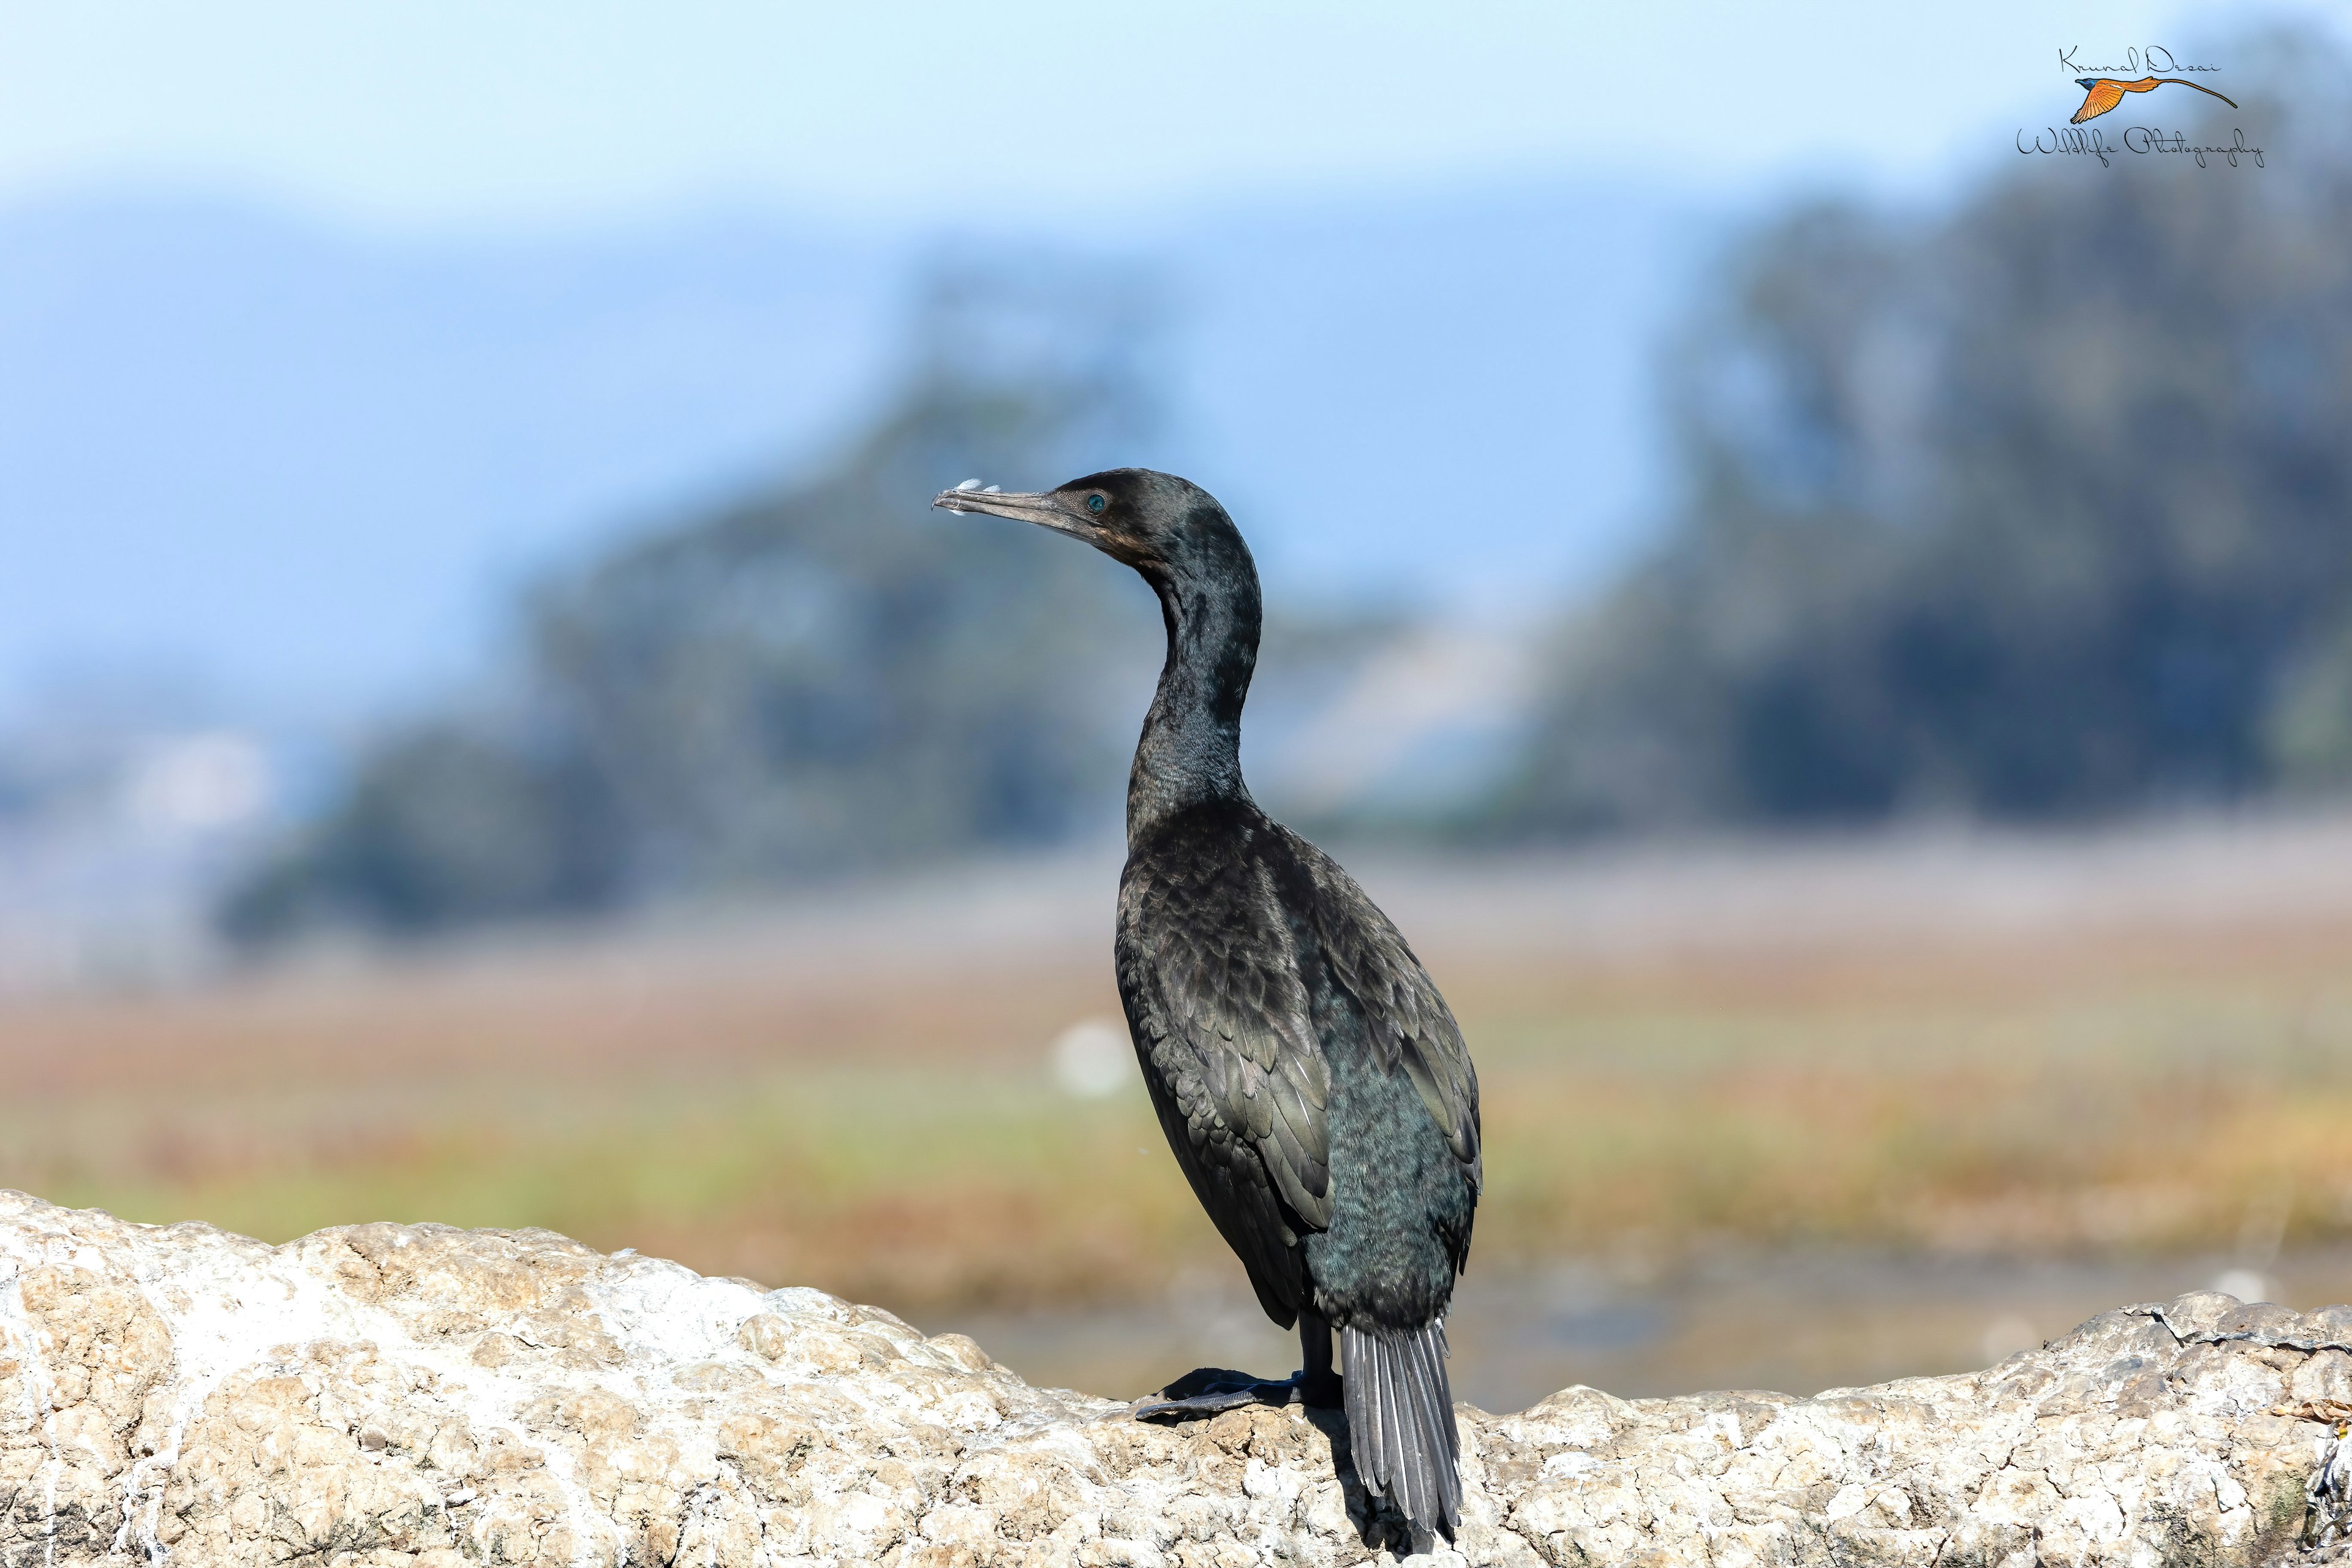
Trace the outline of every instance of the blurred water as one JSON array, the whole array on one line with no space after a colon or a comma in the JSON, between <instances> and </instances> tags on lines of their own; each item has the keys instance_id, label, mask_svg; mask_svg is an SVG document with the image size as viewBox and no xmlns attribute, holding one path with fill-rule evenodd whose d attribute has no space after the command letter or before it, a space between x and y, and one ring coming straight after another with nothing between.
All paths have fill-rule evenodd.
<instances>
[{"instance_id":1,"label":"blurred water","mask_svg":"<svg viewBox=\"0 0 2352 1568\"><path fill-rule=\"evenodd\" d=\"M2219 1256L2086 1260L1938 1257L1855 1251L1729 1255L1665 1273L1594 1264L1513 1278L1475 1270L1463 1280L1449 1327L1455 1396L1491 1412L1518 1410L1579 1383L1632 1398L1743 1387L1800 1394L1981 1368L2066 1331L2102 1310L2224 1284L2256 1285L2261 1295L2302 1311L2352 1300L2352 1248L2291 1253L2255 1271ZM922 1328L967 1333L1032 1383L1124 1398L1139 1396L1197 1365L1220 1365L1285 1376L1298 1363L1296 1336L1273 1327L1247 1297L1204 1289L1153 1305L1064 1312L952 1314Z\"/></svg>"}]
</instances>

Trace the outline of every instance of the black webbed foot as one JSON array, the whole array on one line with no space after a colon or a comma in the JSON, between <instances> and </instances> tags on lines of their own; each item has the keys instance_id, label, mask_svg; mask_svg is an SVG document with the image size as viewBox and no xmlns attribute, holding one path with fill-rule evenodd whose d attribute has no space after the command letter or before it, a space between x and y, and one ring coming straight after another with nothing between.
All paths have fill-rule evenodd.
<instances>
[{"instance_id":1,"label":"black webbed foot","mask_svg":"<svg viewBox=\"0 0 2352 1568\"><path fill-rule=\"evenodd\" d=\"M1297 1403L1334 1406L1340 1403L1339 1378L1324 1373L1331 1386L1327 1391L1305 1371L1280 1381L1261 1380L1231 1369L1201 1367L1171 1384L1156 1398L1138 1404L1133 1414L1140 1419L1171 1423L1202 1418L1251 1405L1283 1406Z\"/></svg>"}]
</instances>

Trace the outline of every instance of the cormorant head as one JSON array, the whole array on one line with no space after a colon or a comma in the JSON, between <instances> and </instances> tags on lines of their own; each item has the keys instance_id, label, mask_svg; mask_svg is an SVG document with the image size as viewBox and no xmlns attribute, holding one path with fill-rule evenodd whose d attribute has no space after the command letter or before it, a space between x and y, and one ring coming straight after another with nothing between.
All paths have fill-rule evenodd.
<instances>
[{"instance_id":1,"label":"cormorant head","mask_svg":"<svg viewBox=\"0 0 2352 1568\"><path fill-rule=\"evenodd\" d=\"M1254 582L1255 574L1244 544L1227 513L1213 496L1180 477L1147 469L1119 468L1086 476L1043 493L1006 493L980 488L974 480L938 495L933 505L953 511L984 513L1026 521L1079 539L1133 567L1158 585L1179 579L1246 572Z\"/></svg>"}]
</instances>

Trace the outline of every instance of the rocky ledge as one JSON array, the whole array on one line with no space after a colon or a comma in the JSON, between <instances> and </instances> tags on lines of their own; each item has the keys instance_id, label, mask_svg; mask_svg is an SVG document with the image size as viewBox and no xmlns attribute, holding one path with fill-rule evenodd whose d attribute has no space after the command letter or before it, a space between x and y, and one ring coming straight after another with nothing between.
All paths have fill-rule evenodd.
<instances>
[{"instance_id":1,"label":"rocky ledge","mask_svg":"<svg viewBox=\"0 0 2352 1568\"><path fill-rule=\"evenodd\" d=\"M1175 1429L1137 1423L1118 1402L1028 1386L974 1344L804 1289L771 1290L626 1253L606 1257L554 1234L375 1225L329 1230L276 1247L195 1224L150 1228L0 1192L0 1563L345 1564L876 1563L919 1565L1349 1563L1411 1548L1392 1513L1365 1506L1336 1416L1255 1409ZM2345 1499L2335 1422L2352 1414L2352 1309L2307 1315L2200 1294L2103 1314L2058 1342L1980 1373L1820 1394L1728 1393L1631 1402L1572 1387L1517 1415L1459 1408L1466 1497L1458 1554L1476 1563L2242 1564L2331 1558Z\"/></svg>"}]
</instances>

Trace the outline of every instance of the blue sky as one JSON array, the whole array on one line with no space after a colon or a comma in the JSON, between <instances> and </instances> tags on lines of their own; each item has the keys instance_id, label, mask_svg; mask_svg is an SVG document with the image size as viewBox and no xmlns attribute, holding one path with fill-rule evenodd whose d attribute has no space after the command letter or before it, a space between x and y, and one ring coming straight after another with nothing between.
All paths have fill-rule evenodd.
<instances>
[{"instance_id":1,"label":"blue sky","mask_svg":"<svg viewBox=\"0 0 2352 1568\"><path fill-rule=\"evenodd\" d=\"M1465 614L1536 612L1604 579L1658 521L1664 461L1649 418L1648 346L1720 225L1806 185L1928 197L2014 161L2014 132L2063 120L2077 98L2058 52L2100 68L2157 45L2182 57L2251 16L2111 1L1913 5L1272 4L917 5L487 0L0 0L0 694L90 665L184 670L362 718L484 668L516 584L617 529L764 475L856 427L881 393L906 277L944 232L1129 251L1169 268L1188 312L1165 449L1106 457L1186 468L1237 505L1278 595L1395 596ZM1536 534L1480 529L1463 494L1554 497ZM2293 9L2351 33L2346 1Z\"/></svg>"},{"instance_id":2,"label":"blue sky","mask_svg":"<svg viewBox=\"0 0 2352 1568\"><path fill-rule=\"evenodd\" d=\"M1628 5L1317 3L799 5L718 0L616 4L610 0L6 0L0 4L0 199L101 181L225 188L378 225L525 227L749 198L894 221L1063 216L1075 224L1245 193L1418 182L1527 170L1669 175L1732 186L1810 174L1904 183L1989 157L2018 125L2063 112L2060 47L2103 64L2151 43L2185 49L2217 11L2114 0L2007 0L1935 8L1860 0L1792 6L1678 0ZM2343 3L2294 11L2345 17Z\"/></svg>"}]
</instances>

